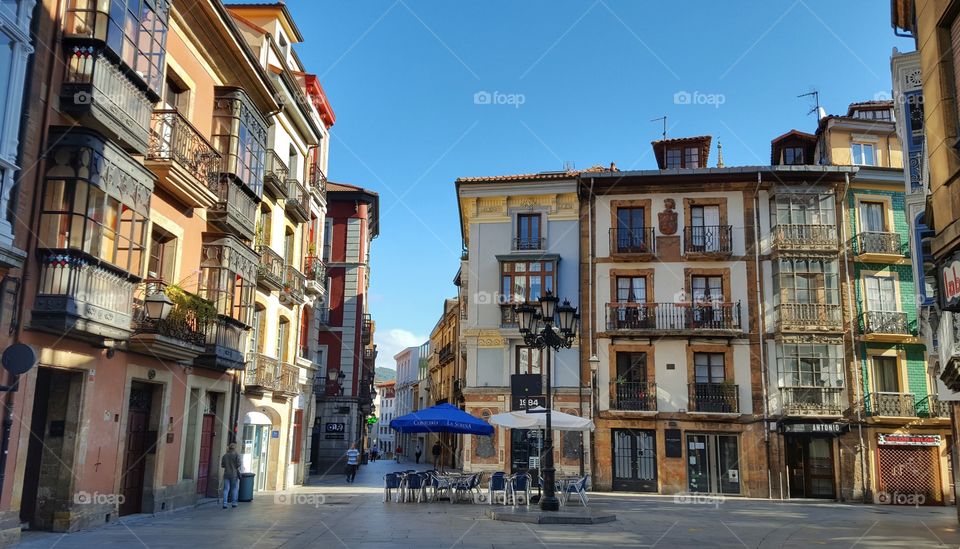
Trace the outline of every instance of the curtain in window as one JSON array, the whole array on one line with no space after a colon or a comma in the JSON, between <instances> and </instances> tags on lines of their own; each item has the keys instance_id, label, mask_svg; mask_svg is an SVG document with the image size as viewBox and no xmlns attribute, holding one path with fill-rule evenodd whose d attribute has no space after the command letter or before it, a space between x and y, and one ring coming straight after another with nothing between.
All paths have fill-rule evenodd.
<instances>
[{"instance_id":1,"label":"curtain in window","mask_svg":"<svg viewBox=\"0 0 960 549\"><path fill-rule=\"evenodd\" d=\"M893 278L889 277L877 277L873 276L865 278L867 305L868 309L872 311L897 311L898 309L896 301L895 282Z\"/></svg>"},{"instance_id":2,"label":"curtain in window","mask_svg":"<svg viewBox=\"0 0 960 549\"><path fill-rule=\"evenodd\" d=\"M882 203L872 202L861 202L860 207L860 220L862 225L862 230L866 232L885 232L884 208Z\"/></svg>"}]
</instances>

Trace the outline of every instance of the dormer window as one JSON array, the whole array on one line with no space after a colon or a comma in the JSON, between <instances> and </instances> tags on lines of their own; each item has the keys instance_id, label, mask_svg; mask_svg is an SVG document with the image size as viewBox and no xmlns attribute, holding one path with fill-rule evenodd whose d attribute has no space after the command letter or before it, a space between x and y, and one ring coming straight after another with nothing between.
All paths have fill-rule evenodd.
<instances>
[{"instance_id":1,"label":"dormer window","mask_svg":"<svg viewBox=\"0 0 960 549\"><path fill-rule=\"evenodd\" d=\"M804 164L803 147L786 147L783 151L783 163L786 165L800 165Z\"/></svg>"},{"instance_id":2,"label":"dormer window","mask_svg":"<svg viewBox=\"0 0 960 549\"><path fill-rule=\"evenodd\" d=\"M696 147L686 147L684 151L684 168L696 168L700 167L699 162L699 149Z\"/></svg>"},{"instance_id":3,"label":"dormer window","mask_svg":"<svg viewBox=\"0 0 960 549\"><path fill-rule=\"evenodd\" d=\"M666 152L666 169L673 169L682 167L681 164L681 148L669 148Z\"/></svg>"}]
</instances>

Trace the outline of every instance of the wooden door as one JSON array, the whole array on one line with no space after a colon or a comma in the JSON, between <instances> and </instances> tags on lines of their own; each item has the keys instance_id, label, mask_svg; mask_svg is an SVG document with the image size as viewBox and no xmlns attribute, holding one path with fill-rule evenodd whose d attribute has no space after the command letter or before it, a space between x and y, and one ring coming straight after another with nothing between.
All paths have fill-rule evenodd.
<instances>
[{"instance_id":1,"label":"wooden door","mask_svg":"<svg viewBox=\"0 0 960 549\"><path fill-rule=\"evenodd\" d=\"M202 420L199 460L197 482L197 494L206 495L209 475L214 435L214 424L215 416L212 414L204 414Z\"/></svg>"},{"instance_id":2,"label":"wooden door","mask_svg":"<svg viewBox=\"0 0 960 549\"><path fill-rule=\"evenodd\" d=\"M129 414L128 423L124 469L122 488L124 498L119 510L121 516L141 512L141 507L146 464L145 460L147 448L147 436L149 417L149 413L141 410L131 410Z\"/></svg>"}]
</instances>

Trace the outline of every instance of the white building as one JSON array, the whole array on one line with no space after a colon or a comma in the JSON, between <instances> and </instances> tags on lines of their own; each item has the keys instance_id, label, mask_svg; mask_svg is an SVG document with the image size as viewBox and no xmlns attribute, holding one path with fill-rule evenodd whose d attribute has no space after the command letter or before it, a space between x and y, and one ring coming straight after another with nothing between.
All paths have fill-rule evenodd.
<instances>
[{"instance_id":1,"label":"white building","mask_svg":"<svg viewBox=\"0 0 960 549\"><path fill-rule=\"evenodd\" d=\"M389 426L390 421L395 417L396 384L396 380L392 380L380 383L375 386L377 394L376 399L376 408L378 415L378 421L372 434L371 440L371 444L376 444L384 457L393 452L395 445L394 431Z\"/></svg>"},{"instance_id":2,"label":"white building","mask_svg":"<svg viewBox=\"0 0 960 549\"><path fill-rule=\"evenodd\" d=\"M417 387L419 372L419 346L412 346L403 350L394 356L397 373L395 389L396 393L396 401L394 405L395 417L399 417L414 411L417 400ZM401 447L403 456L412 460L414 456L416 440L412 434L397 434L395 438L397 446Z\"/></svg>"}]
</instances>

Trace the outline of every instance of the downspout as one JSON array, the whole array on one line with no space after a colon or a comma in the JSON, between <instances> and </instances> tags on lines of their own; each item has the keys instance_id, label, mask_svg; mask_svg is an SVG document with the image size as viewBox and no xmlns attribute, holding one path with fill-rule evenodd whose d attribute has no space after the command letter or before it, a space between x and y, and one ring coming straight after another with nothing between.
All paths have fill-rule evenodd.
<instances>
[{"instance_id":1,"label":"downspout","mask_svg":"<svg viewBox=\"0 0 960 549\"><path fill-rule=\"evenodd\" d=\"M593 281L594 269L594 253L593 230L594 184L595 180L591 177L587 204L588 216L588 297L591 332L589 338L590 357L588 357L588 368L590 377L590 419L594 420L596 413L596 403L595 399L596 385L596 376L593 371L589 359L596 355L596 344L594 336L596 332L595 323L594 285ZM590 431L590 435L591 463L590 471L594 479L590 486L595 486L596 478L596 443L594 431Z\"/></svg>"},{"instance_id":2,"label":"downspout","mask_svg":"<svg viewBox=\"0 0 960 549\"><path fill-rule=\"evenodd\" d=\"M765 337L766 333L765 322L765 312L762 289L762 273L760 259L760 238L759 189L762 182L762 173L757 171L757 183L753 197L754 203L754 249L756 290L759 324L758 328L759 356L763 405L763 426L768 482L768 499L772 499L771 454L769 428L769 404L765 355ZM780 493L781 500L784 494Z\"/></svg>"},{"instance_id":3,"label":"downspout","mask_svg":"<svg viewBox=\"0 0 960 549\"><path fill-rule=\"evenodd\" d=\"M863 419L862 410L861 382L863 378L860 371L861 359L858 346L853 336L856 328L854 314L853 289L848 256L847 217L847 209L843 206L850 183L849 172L845 176L844 190L841 196L841 212L842 250L847 282L847 304L850 315L848 335L850 335L854 358L853 371L855 398L856 405L855 410L860 451L860 461L862 488L861 501L866 504L867 484L867 468L865 460L866 448L862 428Z\"/></svg>"}]
</instances>

